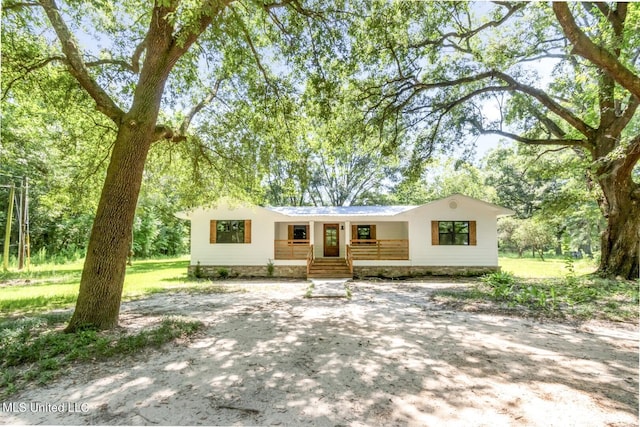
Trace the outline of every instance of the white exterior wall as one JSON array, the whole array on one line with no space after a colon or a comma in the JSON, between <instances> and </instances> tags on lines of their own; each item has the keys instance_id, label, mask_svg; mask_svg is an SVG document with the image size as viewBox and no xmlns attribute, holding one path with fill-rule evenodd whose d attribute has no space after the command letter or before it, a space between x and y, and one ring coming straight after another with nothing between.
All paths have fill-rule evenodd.
<instances>
[{"instance_id":1,"label":"white exterior wall","mask_svg":"<svg viewBox=\"0 0 640 427\"><path fill-rule=\"evenodd\" d=\"M497 218L496 213L482 204L468 199L456 199L457 209L449 208L450 197L418 208L406 214L410 219L410 257L411 265L418 266L498 266L497 227ZM477 245L472 246L446 245L432 245L431 228L431 221L449 221L447 220L466 221L476 221L476 235Z\"/></svg>"},{"instance_id":2,"label":"white exterior wall","mask_svg":"<svg viewBox=\"0 0 640 427\"><path fill-rule=\"evenodd\" d=\"M191 264L236 266L245 265L266 265L270 259L277 265L304 265L306 260L274 260L274 239L287 240L287 224L310 224L310 235L315 237L314 248L316 257L323 257L323 225L327 223L342 225L339 232L340 244L340 256L344 257L344 247L352 224L376 224L376 238L381 239L409 239L409 260L353 261L356 266L498 266L497 229L497 215L506 214L507 210L463 196L452 196L396 215L388 216L309 216L291 217L259 207L244 207L230 208L223 206L213 209L199 209L189 214L191 221ZM476 232L477 246L432 246L431 221L476 221ZM251 230L252 240L250 244L209 244L210 220L252 220ZM458 204L455 209L450 208L451 200Z\"/></svg>"},{"instance_id":3,"label":"white exterior wall","mask_svg":"<svg viewBox=\"0 0 640 427\"><path fill-rule=\"evenodd\" d=\"M405 239L409 239L408 229L408 225L405 220L400 222L394 221L390 221L389 219L363 220L351 221L350 225L376 225L376 239L386 240ZM351 239L356 239L358 236L352 236Z\"/></svg>"},{"instance_id":4,"label":"white exterior wall","mask_svg":"<svg viewBox=\"0 0 640 427\"><path fill-rule=\"evenodd\" d=\"M198 261L202 265L234 266L239 265L266 265L269 259L273 260L274 256L275 221L281 219L282 216L260 207L238 207L233 209L220 206L216 209L199 209L191 213L191 265L197 265ZM251 243L223 243L213 244L209 242L211 220L251 220Z\"/></svg>"},{"instance_id":5,"label":"white exterior wall","mask_svg":"<svg viewBox=\"0 0 640 427\"><path fill-rule=\"evenodd\" d=\"M292 221L282 222L280 221L276 224L271 224L274 228L275 232L275 240L288 240L288 229L289 225L309 225L309 223L306 219L302 221ZM307 237L310 238L310 236Z\"/></svg>"}]
</instances>

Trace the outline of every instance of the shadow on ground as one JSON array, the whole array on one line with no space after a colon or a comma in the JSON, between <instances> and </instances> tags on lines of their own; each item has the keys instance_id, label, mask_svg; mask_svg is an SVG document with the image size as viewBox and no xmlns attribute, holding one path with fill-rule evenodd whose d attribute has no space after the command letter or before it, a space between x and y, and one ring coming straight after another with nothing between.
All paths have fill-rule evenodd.
<instances>
[{"instance_id":1,"label":"shadow on ground","mask_svg":"<svg viewBox=\"0 0 640 427\"><path fill-rule=\"evenodd\" d=\"M58 401L88 403L87 413L11 413L9 423L169 425L272 425L550 425L638 425L638 332L598 325L577 327L566 324L444 310L429 301L434 283L354 283L352 300L302 299L307 283L288 282L276 292L261 291L244 294L187 294L159 295L124 305L123 316L125 323L160 315L188 315L208 323L207 329L196 339L102 365L81 366L51 387L27 391L16 399L23 401Z\"/></svg>"}]
</instances>

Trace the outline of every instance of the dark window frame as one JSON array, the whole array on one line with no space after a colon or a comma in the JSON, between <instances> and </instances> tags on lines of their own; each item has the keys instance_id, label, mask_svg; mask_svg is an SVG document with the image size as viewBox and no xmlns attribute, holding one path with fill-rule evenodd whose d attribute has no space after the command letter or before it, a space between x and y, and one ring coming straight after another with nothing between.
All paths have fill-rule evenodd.
<instances>
[{"instance_id":1,"label":"dark window frame","mask_svg":"<svg viewBox=\"0 0 640 427\"><path fill-rule=\"evenodd\" d=\"M357 224L356 229L357 240L371 240L372 238L372 234L371 225L358 225ZM362 233L367 237L362 237L360 229L361 230L367 230L366 234Z\"/></svg>"},{"instance_id":2,"label":"dark window frame","mask_svg":"<svg viewBox=\"0 0 640 427\"><path fill-rule=\"evenodd\" d=\"M245 244L245 220L216 220L216 244Z\"/></svg>"},{"instance_id":3,"label":"dark window frame","mask_svg":"<svg viewBox=\"0 0 640 427\"><path fill-rule=\"evenodd\" d=\"M471 242L471 228L470 221L438 221L438 244L445 246L470 246Z\"/></svg>"},{"instance_id":4,"label":"dark window frame","mask_svg":"<svg viewBox=\"0 0 640 427\"><path fill-rule=\"evenodd\" d=\"M306 225L293 225L293 239L292 239L294 244L298 244L307 243L308 241L308 226ZM297 233L302 233L301 235L299 234L297 236Z\"/></svg>"}]
</instances>

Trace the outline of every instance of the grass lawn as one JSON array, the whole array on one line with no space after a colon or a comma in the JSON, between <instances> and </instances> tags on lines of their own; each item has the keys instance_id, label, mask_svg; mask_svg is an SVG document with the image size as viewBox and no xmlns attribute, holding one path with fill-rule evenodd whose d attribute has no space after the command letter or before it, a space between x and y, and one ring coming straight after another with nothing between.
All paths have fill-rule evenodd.
<instances>
[{"instance_id":1,"label":"grass lawn","mask_svg":"<svg viewBox=\"0 0 640 427\"><path fill-rule=\"evenodd\" d=\"M610 321L637 322L639 315L639 294L640 280L628 280L604 279L591 274L597 269L595 260L585 259L568 261L563 258L550 257L543 260L509 254L501 254L499 261L501 272L485 276L464 290L436 292L438 301L458 307L470 306L489 303L494 309L519 315L556 318L570 318L578 320L600 319Z\"/></svg>"},{"instance_id":2,"label":"grass lawn","mask_svg":"<svg viewBox=\"0 0 640 427\"><path fill-rule=\"evenodd\" d=\"M35 266L28 272L16 272L0 273L0 316L22 311L39 311L73 306L77 297L82 269L82 261L68 264ZM130 299L145 295L164 291L172 288L193 286L188 283L187 270L189 262L187 257L176 258L136 261L133 266L128 267L123 290L123 299Z\"/></svg>"},{"instance_id":3,"label":"grass lawn","mask_svg":"<svg viewBox=\"0 0 640 427\"><path fill-rule=\"evenodd\" d=\"M134 352L146 347L159 346L178 337L192 335L202 328L201 322L186 318L164 318L160 324L130 334L119 330L99 332L88 330L72 334L63 334L62 329L71 317L71 312L56 312L50 310L73 307L77 297L82 267L82 261L63 265L49 265L35 266L28 272L0 272L0 376L0 400L20 390L28 383L45 384L78 361L95 361ZM201 283L189 281L187 275L188 258L137 261L127 269L123 293L124 300L176 288L203 287Z\"/></svg>"},{"instance_id":4,"label":"grass lawn","mask_svg":"<svg viewBox=\"0 0 640 427\"><path fill-rule=\"evenodd\" d=\"M525 278L553 278L564 277L568 272L566 265L566 260L563 258L547 258L543 261L537 258L524 257L520 258L515 254L500 254L499 259L499 264L504 272L508 272L518 277ZM576 275L580 276L593 273L597 268L596 261L588 258L578 259L573 261L573 266Z\"/></svg>"}]
</instances>

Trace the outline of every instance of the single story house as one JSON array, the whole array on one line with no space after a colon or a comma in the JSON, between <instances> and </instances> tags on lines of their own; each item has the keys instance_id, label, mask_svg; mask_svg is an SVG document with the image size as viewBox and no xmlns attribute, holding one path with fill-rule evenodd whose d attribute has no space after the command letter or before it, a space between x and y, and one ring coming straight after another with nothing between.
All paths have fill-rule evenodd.
<instances>
[{"instance_id":1,"label":"single story house","mask_svg":"<svg viewBox=\"0 0 640 427\"><path fill-rule=\"evenodd\" d=\"M284 207L262 207L236 203L221 202L216 206L178 213L177 217L191 220L191 252L190 273L205 276L229 275L233 276L316 277L364 277L371 276L390 277L455 274L472 275L498 270L497 217L514 214L512 210L459 194L454 195L419 206Z\"/></svg>"}]
</instances>

